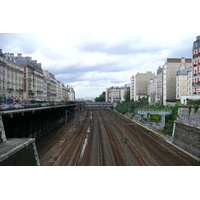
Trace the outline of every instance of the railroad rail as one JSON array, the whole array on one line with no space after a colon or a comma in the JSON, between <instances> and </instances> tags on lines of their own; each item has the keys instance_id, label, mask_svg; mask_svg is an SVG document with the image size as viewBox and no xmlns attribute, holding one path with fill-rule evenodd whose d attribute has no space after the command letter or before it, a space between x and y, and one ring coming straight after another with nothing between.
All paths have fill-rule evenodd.
<instances>
[{"instance_id":1,"label":"railroad rail","mask_svg":"<svg viewBox=\"0 0 200 200\"><path fill-rule=\"evenodd\" d=\"M57 140L53 139L48 143L52 148L44 148L47 150L46 155L40 147L39 149L39 153L45 154L41 159L42 160L41 165L74 166L74 165L81 166L127 166L125 165L134 166L190 166L199 166L200 163L174 146L168 143L162 138L154 133L142 127L128 119L111 110L105 110L87 109L84 116L81 120L79 125L75 128L73 119L70 124L69 124L56 133L57 137L61 136L60 143L58 141L54 146L50 143ZM56 136L52 137L56 139Z\"/></svg>"}]
</instances>

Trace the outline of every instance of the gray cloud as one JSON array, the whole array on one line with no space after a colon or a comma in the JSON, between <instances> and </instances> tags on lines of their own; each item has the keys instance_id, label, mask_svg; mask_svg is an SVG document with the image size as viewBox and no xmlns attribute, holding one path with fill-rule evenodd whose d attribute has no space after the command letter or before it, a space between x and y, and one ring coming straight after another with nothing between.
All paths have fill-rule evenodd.
<instances>
[{"instance_id":1,"label":"gray cloud","mask_svg":"<svg viewBox=\"0 0 200 200\"><path fill-rule=\"evenodd\" d=\"M144 43L142 40L142 36L134 38L129 37L124 40L120 41L116 41L110 44L109 41L104 40L98 41L99 40L93 41L87 41L81 44L80 44L79 48L82 52L97 53L102 53L112 55L128 55L133 54L131 55L138 54L155 53L161 51L165 48L167 48L158 43L154 43L150 42L148 43Z\"/></svg>"},{"instance_id":2,"label":"gray cloud","mask_svg":"<svg viewBox=\"0 0 200 200\"><path fill-rule=\"evenodd\" d=\"M11 53L13 52L18 53L34 54L38 48L39 48L41 43L40 42L39 38L38 38L32 34L28 33L29 34L21 33L0 33L0 48L2 45L4 51Z\"/></svg>"},{"instance_id":3,"label":"gray cloud","mask_svg":"<svg viewBox=\"0 0 200 200\"><path fill-rule=\"evenodd\" d=\"M130 34L123 37L101 37L97 38L88 34L75 36L73 40L65 35L56 34L51 37L46 38L45 35L25 33L20 34L10 33L0 33L0 48L5 52L16 53L21 53L24 55L30 55L35 60L42 63L42 68L49 71L54 74L58 80L66 84L72 84L75 88L77 97L83 97L83 91L85 92L85 96L90 96L90 93L96 93L97 97L101 92L102 88L110 87L114 85L122 86L124 84L130 82L130 76L139 72L152 71L154 74L159 66L164 64L167 58L172 57L191 57L192 45L193 41L195 40L196 34L176 34L172 39L167 35L159 40L154 37L154 39L148 38L148 35L143 36L138 34Z\"/></svg>"}]
</instances>

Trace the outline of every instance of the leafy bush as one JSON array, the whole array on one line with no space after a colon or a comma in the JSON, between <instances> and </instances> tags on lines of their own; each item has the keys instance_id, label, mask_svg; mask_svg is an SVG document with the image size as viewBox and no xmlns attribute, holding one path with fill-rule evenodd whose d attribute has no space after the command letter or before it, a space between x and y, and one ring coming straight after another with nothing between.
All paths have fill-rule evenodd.
<instances>
[{"instance_id":1,"label":"leafy bush","mask_svg":"<svg viewBox=\"0 0 200 200\"><path fill-rule=\"evenodd\" d=\"M150 117L150 120L154 122L159 122L161 119L161 115L156 114L152 114Z\"/></svg>"}]
</instances>

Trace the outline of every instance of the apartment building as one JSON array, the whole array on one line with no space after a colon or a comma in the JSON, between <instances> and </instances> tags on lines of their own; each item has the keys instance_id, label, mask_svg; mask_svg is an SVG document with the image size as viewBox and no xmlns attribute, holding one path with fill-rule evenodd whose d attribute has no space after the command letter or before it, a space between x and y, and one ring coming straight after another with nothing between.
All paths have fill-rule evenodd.
<instances>
[{"instance_id":1,"label":"apartment building","mask_svg":"<svg viewBox=\"0 0 200 200\"><path fill-rule=\"evenodd\" d=\"M51 83L50 76L48 70L43 70L44 78L44 87L43 98L49 100L50 100L50 95L51 91L50 93L50 87Z\"/></svg>"},{"instance_id":2,"label":"apartment building","mask_svg":"<svg viewBox=\"0 0 200 200\"><path fill-rule=\"evenodd\" d=\"M154 80L156 78L155 74L149 71L145 72L147 73L138 73L130 78L130 100L138 101L140 99L144 97L146 98L148 95L148 85L150 81L150 80Z\"/></svg>"},{"instance_id":3,"label":"apartment building","mask_svg":"<svg viewBox=\"0 0 200 200\"><path fill-rule=\"evenodd\" d=\"M72 86L70 85L66 85L66 87L68 95L68 100L71 101L75 101L75 92Z\"/></svg>"},{"instance_id":4,"label":"apartment building","mask_svg":"<svg viewBox=\"0 0 200 200\"><path fill-rule=\"evenodd\" d=\"M43 70L44 78L44 84L45 88L44 89L44 95L43 97L51 101L61 101L65 99L66 101L67 97L67 89L61 81L56 80L55 75L51 73L47 70Z\"/></svg>"},{"instance_id":5,"label":"apartment building","mask_svg":"<svg viewBox=\"0 0 200 200\"><path fill-rule=\"evenodd\" d=\"M148 101L149 105L154 105L158 102L156 101L157 99L157 77L154 79L149 81L151 82L148 84Z\"/></svg>"},{"instance_id":6,"label":"apartment building","mask_svg":"<svg viewBox=\"0 0 200 200\"><path fill-rule=\"evenodd\" d=\"M9 53L3 54L1 48L0 50L0 99L10 99L19 100L23 99L23 71L19 66L15 64L14 55Z\"/></svg>"},{"instance_id":7,"label":"apartment building","mask_svg":"<svg viewBox=\"0 0 200 200\"><path fill-rule=\"evenodd\" d=\"M112 86L112 87L106 89L106 102L121 102L125 101L124 95L125 97L126 92L130 90L130 84L125 84L124 86L120 87L116 86Z\"/></svg>"},{"instance_id":8,"label":"apartment building","mask_svg":"<svg viewBox=\"0 0 200 200\"><path fill-rule=\"evenodd\" d=\"M191 59L181 57L183 58L168 58L166 61L164 66L163 67L163 72L162 70L163 76L163 86L162 84L163 92L163 105L167 106L167 101L170 100L175 100L176 98L176 79L177 73L180 69L184 68L185 69L190 69L190 68L192 61Z\"/></svg>"},{"instance_id":9,"label":"apartment building","mask_svg":"<svg viewBox=\"0 0 200 200\"><path fill-rule=\"evenodd\" d=\"M159 105L160 104L162 104L163 100L163 69L160 65L157 71L157 81L156 96L155 103Z\"/></svg>"},{"instance_id":10,"label":"apartment building","mask_svg":"<svg viewBox=\"0 0 200 200\"><path fill-rule=\"evenodd\" d=\"M176 99L181 99L181 96L186 95L188 95L191 91L191 76L190 78L191 72L191 67L190 69L186 69L180 68L181 69L177 72L176 81Z\"/></svg>"},{"instance_id":11,"label":"apartment building","mask_svg":"<svg viewBox=\"0 0 200 200\"><path fill-rule=\"evenodd\" d=\"M106 102L121 102L123 98L123 96L122 92L123 88L121 87L117 87L119 86L113 87L113 86L109 88L106 88Z\"/></svg>"},{"instance_id":12,"label":"apartment building","mask_svg":"<svg viewBox=\"0 0 200 200\"><path fill-rule=\"evenodd\" d=\"M65 87L65 85L59 81L55 79L54 75L46 70L42 71L41 63L37 63L37 60L32 60L30 56L23 57L21 53L16 56L12 53L3 53L0 48L0 100L3 99L3 100L8 99L24 100L41 99L46 99L52 101L59 101L66 100L70 99L71 101L75 101L75 93L73 87L69 86Z\"/></svg>"},{"instance_id":13,"label":"apartment building","mask_svg":"<svg viewBox=\"0 0 200 200\"><path fill-rule=\"evenodd\" d=\"M199 95L200 93L200 36L197 36L195 41L193 42L192 57L193 55L192 64L192 93L195 95Z\"/></svg>"},{"instance_id":14,"label":"apartment building","mask_svg":"<svg viewBox=\"0 0 200 200\"><path fill-rule=\"evenodd\" d=\"M67 96L69 96L68 93L67 87L62 83L62 98L64 101L68 100L69 97ZM73 88L74 94L74 101L75 99L75 92Z\"/></svg>"},{"instance_id":15,"label":"apartment building","mask_svg":"<svg viewBox=\"0 0 200 200\"><path fill-rule=\"evenodd\" d=\"M24 99L30 100L36 98L43 98L44 77L43 72L41 67L41 63L37 63L37 60L32 60L32 58L27 56L28 57L23 57L21 53L17 53L19 54L15 57L16 64L20 66L23 70L24 74L24 84L23 93Z\"/></svg>"}]
</instances>

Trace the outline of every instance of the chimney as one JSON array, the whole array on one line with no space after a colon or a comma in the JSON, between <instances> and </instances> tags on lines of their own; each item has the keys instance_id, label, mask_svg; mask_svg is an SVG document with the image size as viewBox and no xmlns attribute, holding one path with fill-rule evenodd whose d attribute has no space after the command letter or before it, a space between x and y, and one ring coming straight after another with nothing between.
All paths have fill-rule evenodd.
<instances>
[{"instance_id":1,"label":"chimney","mask_svg":"<svg viewBox=\"0 0 200 200\"><path fill-rule=\"evenodd\" d=\"M18 57L22 57L22 54L20 53L18 53Z\"/></svg>"},{"instance_id":2,"label":"chimney","mask_svg":"<svg viewBox=\"0 0 200 200\"><path fill-rule=\"evenodd\" d=\"M32 60L33 63L37 64L37 60Z\"/></svg>"},{"instance_id":3,"label":"chimney","mask_svg":"<svg viewBox=\"0 0 200 200\"><path fill-rule=\"evenodd\" d=\"M3 53L1 48L0 50L0 54L2 54Z\"/></svg>"},{"instance_id":4,"label":"chimney","mask_svg":"<svg viewBox=\"0 0 200 200\"><path fill-rule=\"evenodd\" d=\"M10 56L13 57L14 57L14 53L10 53Z\"/></svg>"},{"instance_id":5,"label":"chimney","mask_svg":"<svg viewBox=\"0 0 200 200\"><path fill-rule=\"evenodd\" d=\"M196 38L196 40L199 40L200 39L200 35L199 34Z\"/></svg>"}]
</instances>

